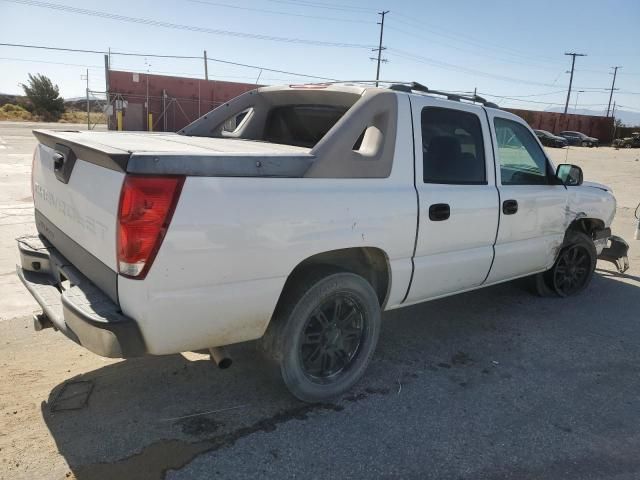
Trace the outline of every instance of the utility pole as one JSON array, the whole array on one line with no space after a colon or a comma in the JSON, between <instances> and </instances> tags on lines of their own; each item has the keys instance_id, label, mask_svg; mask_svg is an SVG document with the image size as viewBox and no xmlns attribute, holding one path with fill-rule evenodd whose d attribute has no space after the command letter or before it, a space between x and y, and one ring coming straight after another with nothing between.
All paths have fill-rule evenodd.
<instances>
[{"instance_id":1,"label":"utility pole","mask_svg":"<svg viewBox=\"0 0 640 480\"><path fill-rule=\"evenodd\" d=\"M146 83L146 94L145 103L146 117L147 131L152 131L152 123L150 120L150 115L149 92L149 77L150 69L151 65L145 57L145 63L147 70L145 77Z\"/></svg>"},{"instance_id":2,"label":"utility pole","mask_svg":"<svg viewBox=\"0 0 640 480\"><path fill-rule=\"evenodd\" d=\"M567 97L564 110L564 114L566 115L570 98L573 77L574 73L575 61L576 56L586 56L586 54L574 53L575 52L567 53L566 51L565 55L570 56L572 56L572 63L570 75L570 81L568 90Z\"/></svg>"},{"instance_id":3,"label":"utility pole","mask_svg":"<svg viewBox=\"0 0 640 480\"><path fill-rule=\"evenodd\" d=\"M204 62L205 80L209 81L208 80L208 67L207 52L208 51L204 50Z\"/></svg>"},{"instance_id":4,"label":"utility pole","mask_svg":"<svg viewBox=\"0 0 640 480\"><path fill-rule=\"evenodd\" d=\"M109 63L109 58L107 54L104 55L105 73L105 85L106 89L107 103L109 99L110 98L108 98L110 86L109 85L109 72L110 68Z\"/></svg>"},{"instance_id":5,"label":"utility pole","mask_svg":"<svg viewBox=\"0 0 640 480\"><path fill-rule=\"evenodd\" d=\"M574 108L574 114L577 114L577 110L579 95L580 93L584 93L586 91L584 90L577 90L576 93L576 98Z\"/></svg>"},{"instance_id":6,"label":"utility pole","mask_svg":"<svg viewBox=\"0 0 640 480\"><path fill-rule=\"evenodd\" d=\"M111 125L111 116L109 113L110 99L109 70L110 72L109 57L106 53L104 56L105 72L105 93L106 105L103 109L103 113L107 116L107 129L110 129Z\"/></svg>"},{"instance_id":7,"label":"utility pole","mask_svg":"<svg viewBox=\"0 0 640 480\"><path fill-rule=\"evenodd\" d=\"M613 124L613 132L612 136L614 140L616 137L617 126L616 125L615 116L616 102L614 101L612 112Z\"/></svg>"},{"instance_id":8,"label":"utility pole","mask_svg":"<svg viewBox=\"0 0 640 480\"><path fill-rule=\"evenodd\" d=\"M89 76L88 69L86 69L86 73L85 75L81 75L81 79L86 80L86 99L87 119L87 130L90 130L90 107L89 86Z\"/></svg>"},{"instance_id":9,"label":"utility pole","mask_svg":"<svg viewBox=\"0 0 640 480\"><path fill-rule=\"evenodd\" d=\"M615 69L614 70L613 74L613 78L608 105L606 117L610 116L609 115L613 92L614 90L617 73L617 70L623 66L615 66L611 68Z\"/></svg>"},{"instance_id":10,"label":"utility pole","mask_svg":"<svg viewBox=\"0 0 640 480\"><path fill-rule=\"evenodd\" d=\"M381 22L377 22L380 26L379 47L376 49L372 49L372 51L378 51L377 58L376 86L377 87L379 83L380 69L381 62L386 62L386 59L381 59L382 51L387 48L382 46L384 25L385 15L389 13L389 11L383 11L378 13L381 17Z\"/></svg>"}]
</instances>

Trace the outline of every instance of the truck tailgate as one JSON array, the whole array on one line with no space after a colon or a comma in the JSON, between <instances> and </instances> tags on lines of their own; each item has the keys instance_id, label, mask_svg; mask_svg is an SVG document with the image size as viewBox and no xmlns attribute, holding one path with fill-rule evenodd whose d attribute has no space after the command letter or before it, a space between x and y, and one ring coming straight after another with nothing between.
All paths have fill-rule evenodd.
<instances>
[{"instance_id":1,"label":"truck tailgate","mask_svg":"<svg viewBox=\"0 0 640 480\"><path fill-rule=\"evenodd\" d=\"M125 175L124 171L108 168L99 163L87 161L82 157L89 153L79 148L70 147L62 141L51 146L40 143L35 151L32 176L36 224L39 232L83 273L104 290L113 300L117 301L116 223L120 192ZM127 152L119 152L125 156Z\"/></svg>"}]
</instances>

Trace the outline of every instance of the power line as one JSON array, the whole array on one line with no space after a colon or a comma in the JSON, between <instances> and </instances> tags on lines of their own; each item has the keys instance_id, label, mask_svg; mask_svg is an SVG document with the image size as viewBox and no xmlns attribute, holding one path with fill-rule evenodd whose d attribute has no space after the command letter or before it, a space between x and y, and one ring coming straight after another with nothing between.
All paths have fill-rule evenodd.
<instances>
[{"instance_id":1,"label":"power line","mask_svg":"<svg viewBox=\"0 0 640 480\"><path fill-rule=\"evenodd\" d=\"M7 46L25 48L29 48L80 53L109 54L113 55L158 58L187 59L193 59L202 60L202 56L190 56L168 55L152 54L134 53L111 51L103 51L83 49L77 49L24 44L0 43L0 46ZM271 72L284 74L304 78L316 79L320 80L339 81L337 79L276 69L260 66L231 61L215 58L207 57L208 61L236 66L265 70Z\"/></svg>"},{"instance_id":2,"label":"power line","mask_svg":"<svg viewBox=\"0 0 640 480\"><path fill-rule=\"evenodd\" d=\"M448 48L481 56L502 62L526 66L534 68L551 70L549 69L555 69L555 67L549 66L544 67L540 65L533 65L530 60L526 61L522 61L498 57L493 55L464 48L455 45L451 45L451 43L431 39L422 35L404 30L393 26L388 26L387 28L405 35L410 36L428 41L428 42L442 45ZM479 49L483 47L475 47Z\"/></svg>"},{"instance_id":3,"label":"power line","mask_svg":"<svg viewBox=\"0 0 640 480\"><path fill-rule=\"evenodd\" d=\"M28 63L37 63L58 65L67 66L87 68L95 70L104 70L104 66L81 64L68 63L60 62L56 62L43 60L27 59L11 57L0 57L0 60L16 61Z\"/></svg>"},{"instance_id":4,"label":"power line","mask_svg":"<svg viewBox=\"0 0 640 480\"><path fill-rule=\"evenodd\" d=\"M393 48L389 48L388 51L396 55L410 60L435 66L439 68L472 74L494 79L521 84L525 84L548 87L554 87L557 85L528 80L490 73L437 60L427 57L425 57L401 50Z\"/></svg>"},{"instance_id":5,"label":"power line","mask_svg":"<svg viewBox=\"0 0 640 480\"><path fill-rule=\"evenodd\" d=\"M35 0L0 0L1 1L25 5L101 18L151 26L218 35L267 41L271 41L294 44L300 44L316 46L350 48L373 48L369 45L341 42L332 42L317 40L275 36L232 31L187 25L129 16L100 11L81 8Z\"/></svg>"},{"instance_id":6,"label":"power line","mask_svg":"<svg viewBox=\"0 0 640 480\"><path fill-rule=\"evenodd\" d=\"M550 92L539 93L535 94L523 95L512 95L508 98L526 98L543 96L555 94L562 93L564 92L564 88L563 90L561 90Z\"/></svg>"},{"instance_id":7,"label":"power line","mask_svg":"<svg viewBox=\"0 0 640 480\"><path fill-rule=\"evenodd\" d=\"M369 8L352 6L347 6L338 4L324 3L312 1L300 0L266 0L275 3L291 5L325 9L341 11L354 12L370 12L372 13L376 11Z\"/></svg>"},{"instance_id":8,"label":"power line","mask_svg":"<svg viewBox=\"0 0 640 480\"><path fill-rule=\"evenodd\" d=\"M413 61L430 65L438 68L471 74L513 83L524 84L548 87L556 87L555 83L545 83L528 80L491 73L441 61L393 48L388 48L388 51L393 55ZM609 91L607 87L578 87L581 89L595 93Z\"/></svg>"},{"instance_id":9,"label":"power line","mask_svg":"<svg viewBox=\"0 0 640 480\"><path fill-rule=\"evenodd\" d=\"M503 99L511 100L521 102L539 104L561 106L565 103L559 103L542 101L528 100L524 100L518 97L510 96L505 96L492 94L485 92L477 92L481 95L490 96L488 97ZM604 106L607 103L599 103L597 104L581 104L582 107Z\"/></svg>"},{"instance_id":10,"label":"power line","mask_svg":"<svg viewBox=\"0 0 640 480\"><path fill-rule=\"evenodd\" d=\"M636 108L637 107L632 107L618 104L617 106L620 107L636 112L640 112L640 109Z\"/></svg>"},{"instance_id":11,"label":"power line","mask_svg":"<svg viewBox=\"0 0 640 480\"><path fill-rule=\"evenodd\" d=\"M532 61L556 64L560 66L560 62L554 60L549 57L539 57L511 48L501 45L482 41L467 35L445 31L442 33L443 29L436 28L427 26L423 21L419 21L412 17L405 15L394 10L393 12L392 21L401 23L405 25L416 29L421 32L428 31L436 35L462 43L468 44L477 48L488 49L492 51L501 50L506 54L524 59L530 62ZM399 16L406 18L406 21L394 17Z\"/></svg>"},{"instance_id":12,"label":"power line","mask_svg":"<svg viewBox=\"0 0 640 480\"><path fill-rule=\"evenodd\" d=\"M63 51L81 53L85 53L104 54L109 53L106 51L102 51L82 49L65 48L42 46L30 45L24 44L4 43L0 43L0 46L20 47L40 49L49 50Z\"/></svg>"},{"instance_id":13,"label":"power line","mask_svg":"<svg viewBox=\"0 0 640 480\"><path fill-rule=\"evenodd\" d=\"M349 19L334 17L328 17L312 15L300 14L289 12L285 12L265 9L249 7L234 5L223 3L214 2L206 0L187 0L193 3L197 3L205 5L227 8L271 14L281 15L319 20L323 20L354 23L368 24L372 23L364 20Z\"/></svg>"}]
</instances>

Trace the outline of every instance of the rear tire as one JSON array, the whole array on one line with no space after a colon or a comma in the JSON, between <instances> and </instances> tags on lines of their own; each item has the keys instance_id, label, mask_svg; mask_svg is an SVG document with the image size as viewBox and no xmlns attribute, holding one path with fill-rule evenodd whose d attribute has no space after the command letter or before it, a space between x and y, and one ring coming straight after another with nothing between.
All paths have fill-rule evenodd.
<instances>
[{"instance_id":1,"label":"rear tire","mask_svg":"<svg viewBox=\"0 0 640 480\"><path fill-rule=\"evenodd\" d=\"M362 377L375 351L381 327L381 311L377 295L370 283L360 276L328 267L319 267L300 278L285 291L263 340L264 351L276 362L283 380L290 392L299 399L306 402L324 402L345 393Z\"/></svg>"}]
</instances>

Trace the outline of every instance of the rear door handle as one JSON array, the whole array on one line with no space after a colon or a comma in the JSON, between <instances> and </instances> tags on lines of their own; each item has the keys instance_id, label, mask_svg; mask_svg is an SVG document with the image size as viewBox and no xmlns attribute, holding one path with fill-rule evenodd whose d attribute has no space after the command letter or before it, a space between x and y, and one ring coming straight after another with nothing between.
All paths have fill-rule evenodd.
<instances>
[{"instance_id":1,"label":"rear door handle","mask_svg":"<svg viewBox=\"0 0 640 480\"><path fill-rule=\"evenodd\" d=\"M510 200L505 200L502 205L502 210L504 215L510 215L515 214L518 210L518 203L517 201L513 199L508 199Z\"/></svg>"},{"instance_id":2,"label":"rear door handle","mask_svg":"<svg viewBox=\"0 0 640 480\"><path fill-rule=\"evenodd\" d=\"M429 219L433 221L443 221L449 219L450 215L450 205L442 203L437 203L439 204L434 204L429 207Z\"/></svg>"}]
</instances>

